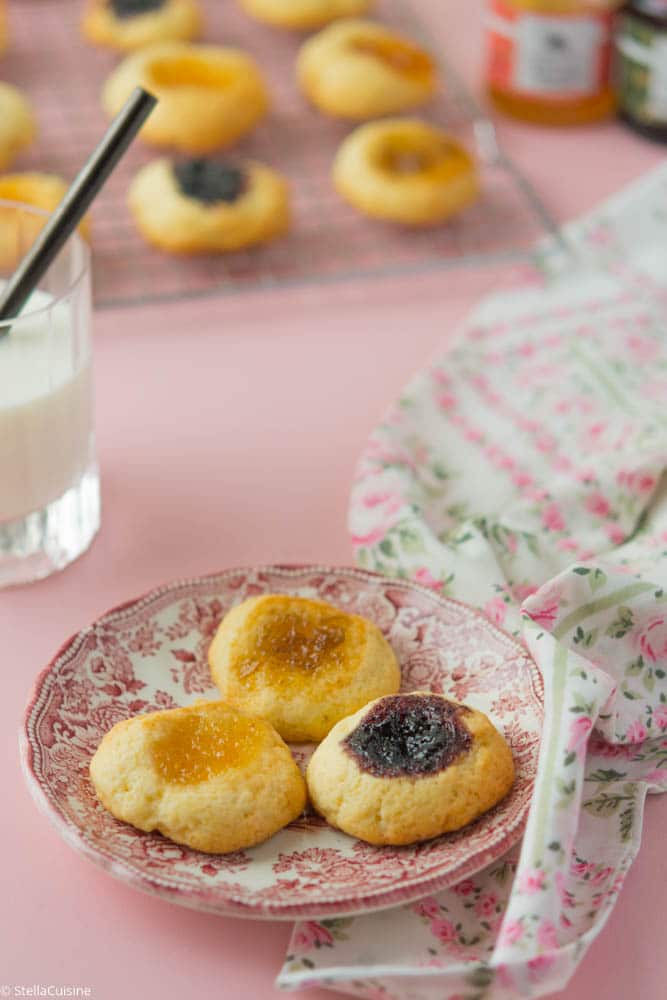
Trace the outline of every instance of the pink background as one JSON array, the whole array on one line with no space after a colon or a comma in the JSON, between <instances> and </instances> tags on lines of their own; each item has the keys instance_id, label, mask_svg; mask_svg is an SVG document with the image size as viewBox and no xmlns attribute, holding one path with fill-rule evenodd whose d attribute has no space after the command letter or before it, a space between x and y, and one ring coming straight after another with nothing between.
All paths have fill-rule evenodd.
<instances>
[{"instance_id":1,"label":"pink background","mask_svg":"<svg viewBox=\"0 0 667 1000\"><path fill-rule=\"evenodd\" d=\"M31 802L19 772L16 732L32 680L65 638L109 607L169 579L258 562L351 562L345 515L353 466L367 435L414 370L441 348L476 299L499 279L498 271L482 270L245 295L236 298L103 313L96 317L97 424L104 500L103 530L88 555L49 581L0 594L0 622L6 688L0 703L1 852L0 983L90 985L97 1000L247 995L264 1000L280 995L272 985L288 941L290 925L221 919L171 906L130 890L102 873L61 842ZM612 916L564 995L573 1000L602 996L609 1000L664 998L667 967L660 894L667 872L663 830L667 821L666 797L648 800L643 847ZM560 220L571 219L660 161L662 151L612 123L565 133L500 122L501 139ZM481 45L479 4L424 0L425 16L432 16L434 36L460 63L473 86L478 86ZM306 991L307 1000L324 1000L329 991Z\"/></svg>"}]
</instances>

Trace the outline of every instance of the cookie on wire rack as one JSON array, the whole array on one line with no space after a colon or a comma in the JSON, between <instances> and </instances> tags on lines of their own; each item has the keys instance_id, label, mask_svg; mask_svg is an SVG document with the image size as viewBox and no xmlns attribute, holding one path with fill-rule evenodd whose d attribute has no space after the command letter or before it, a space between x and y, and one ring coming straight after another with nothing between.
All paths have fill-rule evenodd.
<instances>
[{"instance_id":1,"label":"cookie on wire rack","mask_svg":"<svg viewBox=\"0 0 667 1000\"><path fill-rule=\"evenodd\" d=\"M416 227L438 225L462 211L475 201L480 191L477 167L471 155L457 138L428 123L417 119L396 118L367 123L358 127L344 139L335 157L332 173L333 183L340 196L361 213L370 217Z\"/></svg>"},{"instance_id":2,"label":"cookie on wire rack","mask_svg":"<svg viewBox=\"0 0 667 1000\"><path fill-rule=\"evenodd\" d=\"M257 20L277 27L294 30L308 30L320 28L339 18L356 16L367 12L372 5L372 0L240 0L240 4L247 14Z\"/></svg>"},{"instance_id":3,"label":"cookie on wire rack","mask_svg":"<svg viewBox=\"0 0 667 1000\"><path fill-rule=\"evenodd\" d=\"M422 105L435 94L438 84L437 68L429 53L406 36L374 21L358 19L345 19L332 24L302 44L297 61L297 77L301 90L313 105L321 111L334 117L359 121L383 115L403 112Z\"/></svg>"},{"instance_id":4,"label":"cookie on wire rack","mask_svg":"<svg viewBox=\"0 0 667 1000\"><path fill-rule=\"evenodd\" d=\"M229 252L268 242L285 233L290 224L289 192L286 180L276 171L256 161L195 159L178 161L162 158L153 161L141 168L130 185L128 203L138 229L147 242L170 253L192 254Z\"/></svg>"},{"instance_id":5,"label":"cookie on wire rack","mask_svg":"<svg viewBox=\"0 0 667 1000\"><path fill-rule=\"evenodd\" d=\"M110 119L116 115L136 86L143 87L158 98L158 103L140 132L140 137L149 144L175 149L196 156L229 147L254 127L267 112L269 103L267 89L258 66L253 58L240 49L166 41L146 47L126 57L108 77L102 91L102 104Z\"/></svg>"},{"instance_id":6,"label":"cookie on wire rack","mask_svg":"<svg viewBox=\"0 0 667 1000\"><path fill-rule=\"evenodd\" d=\"M165 41L190 41L199 35L202 22L201 12L197 0L89 0L81 24L82 33L87 40L95 44L123 52L133 51L153 43Z\"/></svg>"},{"instance_id":7,"label":"cookie on wire rack","mask_svg":"<svg viewBox=\"0 0 667 1000\"><path fill-rule=\"evenodd\" d=\"M17 154L30 144L33 140L36 132L36 123L34 114L31 104L23 95L19 89L5 82L0 82L0 169L3 169L11 163Z\"/></svg>"}]
</instances>

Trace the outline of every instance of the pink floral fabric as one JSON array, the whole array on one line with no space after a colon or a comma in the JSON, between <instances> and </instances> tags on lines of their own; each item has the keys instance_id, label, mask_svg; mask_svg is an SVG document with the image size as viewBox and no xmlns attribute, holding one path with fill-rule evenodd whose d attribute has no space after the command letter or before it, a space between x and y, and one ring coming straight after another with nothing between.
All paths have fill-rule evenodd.
<instances>
[{"instance_id":1,"label":"pink floral fabric","mask_svg":"<svg viewBox=\"0 0 667 1000\"><path fill-rule=\"evenodd\" d=\"M357 560L369 568L408 578L482 608L492 621L523 637L545 679L545 720L536 789L522 846L453 888L406 908L296 928L278 984L287 990L319 984L372 1000L478 1000L541 996L563 988L609 915L638 849L645 794L667 790L667 454L667 253L667 168L661 167L563 234L577 258L575 266L552 248L539 249L529 284L485 300L465 326L456 347L414 380L374 433L360 461L351 499L350 524Z\"/></svg>"}]
</instances>

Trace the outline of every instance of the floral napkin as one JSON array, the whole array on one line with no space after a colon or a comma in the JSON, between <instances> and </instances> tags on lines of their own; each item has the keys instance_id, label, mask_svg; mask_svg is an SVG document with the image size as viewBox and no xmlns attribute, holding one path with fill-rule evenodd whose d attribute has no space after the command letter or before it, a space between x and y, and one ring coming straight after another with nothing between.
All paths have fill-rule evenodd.
<instances>
[{"instance_id":1,"label":"floral napkin","mask_svg":"<svg viewBox=\"0 0 667 1000\"><path fill-rule=\"evenodd\" d=\"M288 990L320 985L374 1000L475 1000L543 995L563 988L608 917L639 846L645 793L667 790L667 464L667 168L662 166L563 233L570 252L541 246L522 286L486 299L465 325L455 347L413 380L372 437L359 464L351 501L350 524L358 562L381 572L406 577L483 608L491 619L523 638L544 675L546 716L536 791L521 846L453 888L409 906L360 917L296 924L278 986Z\"/></svg>"}]
</instances>

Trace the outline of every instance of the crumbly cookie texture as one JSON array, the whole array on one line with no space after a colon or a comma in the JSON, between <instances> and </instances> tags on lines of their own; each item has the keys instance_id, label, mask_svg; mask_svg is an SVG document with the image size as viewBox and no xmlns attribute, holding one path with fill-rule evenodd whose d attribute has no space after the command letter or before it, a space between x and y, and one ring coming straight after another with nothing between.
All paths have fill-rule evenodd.
<instances>
[{"instance_id":1,"label":"crumbly cookie texture","mask_svg":"<svg viewBox=\"0 0 667 1000\"><path fill-rule=\"evenodd\" d=\"M308 766L306 779L312 805L330 824L351 835L375 845L403 845L429 839L462 828L500 801L509 791L515 778L511 751L503 737L483 713L427 691L380 698L338 723L316 750Z\"/></svg>"},{"instance_id":2,"label":"crumbly cookie texture","mask_svg":"<svg viewBox=\"0 0 667 1000\"><path fill-rule=\"evenodd\" d=\"M90 764L90 775L100 801L114 816L146 832L158 831L176 842L207 853L226 853L252 846L269 838L301 813L307 800L304 780L287 746L268 723L237 711L221 702L200 702L191 706L134 717L116 724L102 740Z\"/></svg>"},{"instance_id":3,"label":"crumbly cookie texture","mask_svg":"<svg viewBox=\"0 0 667 1000\"><path fill-rule=\"evenodd\" d=\"M221 623L209 651L209 663L214 681L226 701L270 721L284 739L299 742L320 741L338 721L378 696L399 691L400 670L395 654L377 626L360 616L346 613L325 602L287 595L265 595L249 599L230 611Z\"/></svg>"}]
</instances>

